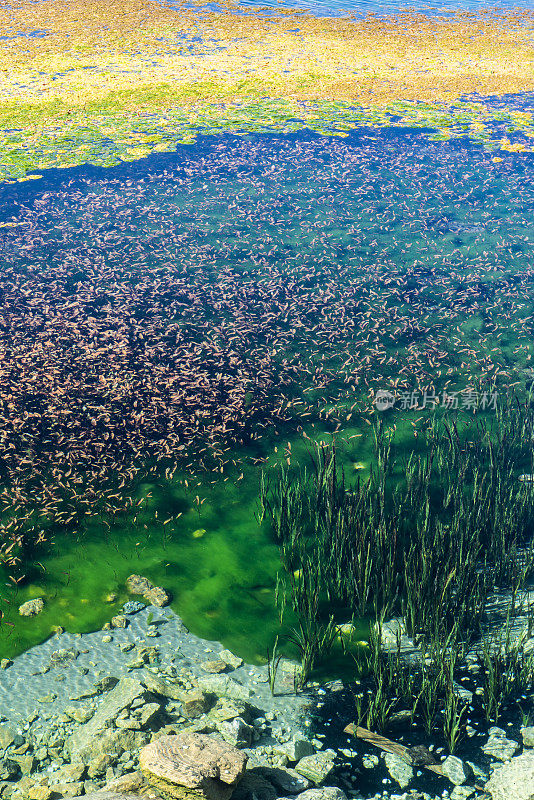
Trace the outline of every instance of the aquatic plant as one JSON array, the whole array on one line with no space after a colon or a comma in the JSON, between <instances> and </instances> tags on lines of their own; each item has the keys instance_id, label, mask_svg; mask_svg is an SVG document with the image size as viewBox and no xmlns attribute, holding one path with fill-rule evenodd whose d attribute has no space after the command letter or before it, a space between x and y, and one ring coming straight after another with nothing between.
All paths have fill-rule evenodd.
<instances>
[{"instance_id":1,"label":"aquatic plant","mask_svg":"<svg viewBox=\"0 0 534 800\"><path fill-rule=\"evenodd\" d=\"M276 678L279 665L282 658L282 654L278 653L278 643L279 637L277 636L274 643L272 653L268 649L267 656L268 680L270 690L273 697L275 696L275 690Z\"/></svg>"}]
</instances>

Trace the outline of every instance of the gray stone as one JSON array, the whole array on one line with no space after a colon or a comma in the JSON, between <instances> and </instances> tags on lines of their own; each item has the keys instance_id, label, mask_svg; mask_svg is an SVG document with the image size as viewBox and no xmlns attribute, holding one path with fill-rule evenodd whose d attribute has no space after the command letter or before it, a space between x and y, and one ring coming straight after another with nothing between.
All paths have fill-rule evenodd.
<instances>
[{"instance_id":1,"label":"gray stone","mask_svg":"<svg viewBox=\"0 0 534 800\"><path fill-rule=\"evenodd\" d=\"M63 666L68 664L75 660L79 656L79 651L75 648L61 648L58 650L56 650L51 653L50 660L52 666L56 665Z\"/></svg>"},{"instance_id":2,"label":"gray stone","mask_svg":"<svg viewBox=\"0 0 534 800\"><path fill-rule=\"evenodd\" d=\"M182 712L187 718L192 719L200 716L208 711L212 704L212 698L210 694L200 689L193 689L189 691L180 693L179 698L181 702Z\"/></svg>"},{"instance_id":3,"label":"gray stone","mask_svg":"<svg viewBox=\"0 0 534 800\"><path fill-rule=\"evenodd\" d=\"M124 614L134 614L144 609L146 606L145 604L138 601L127 601L123 606L122 610Z\"/></svg>"},{"instance_id":4,"label":"gray stone","mask_svg":"<svg viewBox=\"0 0 534 800\"><path fill-rule=\"evenodd\" d=\"M4 750L8 747L14 743L16 734L15 730L8 724L0 724L0 749Z\"/></svg>"},{"instance_id":5,"label":"gray stone","mask_svg":"<svg viewBox=\"0 0 534 800\"><path fill-rule=\"evenodd\" d=\"M346 795L340 788L325 786L324 787L311 788L299 795L299 800L347 800Z\"/></svg>"},{"instance_id":6,"label":"gray stone","mask_svg":"<svg viewBox=\"0 0 534 800\"><path fill-rule=\"evenodd\" d=\"M12 759L6 758L2 758L0 761L0 780L11 780L19 774L20 770L19 764Z\"/></svg>"},{"instance_id":7,"label":"gray stone","mask_svg":"<svg viewBox=\"0 0 534 800\"><path fill-rule=\"evenodd\" d=\"M240 716L246 723L250 724L252 720L252 712L251 707L246 701L223 697L218 699L214 706L209 712L208 718L215 723L216 727L222 722L230 720Z\"/></svg>"},{"instance_id":8,"label":"gray stone","mask_svg":"<svg viewBox=\"0 0 534 800\"><path fill-rule=\"evenodd\" d=\"M34 616L38 614L43 610L44 606L44 602L43 598L34 598L36 599L29 600L21 605L18 610L20 616Z\"/></svg>"},{"instance_id":9,"label":"gray stone","mask_svg":"<svg viewBox=\"0 0 534 800\"><path fill-rule=\"evenodd\" d=\"M70 706L65 709L64 713L70 718L79 724L83 724L89 721L89 720L94 714L94 709L88 706Z\"/></svg>"},{"instance_id":10,"label":"gray stone","mask_svg":"<svg viewBox=\"0 0 534 800\"><path fill-rule=\"evenodd\" d=\"M297 772L310 780L316 785L322 784L331 772L333 768L336 754L331 750L326 750L315 754L307 756L299 760L295 767Z\"/></svg>"},{"instance_id":11,"label":"gray stone","mask_svg":"<svg viewBox=\"0 0 534 800\"><path fill-rule=\"evenodd\" d=\"M160 712L161 708L158 703L146 703L133 713L139 722L142 728L148 727L153 720Z\"/></svg>"},{"instance_id":12,"label":"gray stone","mask_svg":"<svg viewBox=\"0 0 534 800\"><path fill-rule=\"evenodd\" d=\"M444 774L452 783L458 786L463 784L473 776L473 773L470 766L455 756L449 755L443 762L441 766Z\"/></svg>"},{"instance_id":13,"label":"gray stone","mask_svg":"<svg viewBox=\"0 0 534 800\"><path fill-rule=\"evenodd\" d=\"M505 731L497 727L491 727L489 733L489 738L485 745L481 748L484 753L502 761L506 761L513 757L519 749L518 743L513 740L506 738Z\"/></svg>"},{"instance_id":14,"label":"gray stone","mask_svg":"<svg viewBox=\"0 0 534 800\"><path fill-rule=\"evenodd\" d=\"M467 800L475 795L475 790L473 787L465 786L455 786L455 787L450 794L450 800Z\"/></svg>"},{"instance_id":15,"label":"gray stone","mask_svg":"<svg viewBox=\"0 0 534 800\"><path fill-rule=\"evenodd\" d=\"M262 766L253 768L250 772L258 775L267 780L277 789L282 793L292 795L300 793L311 787L311 781L299 773L295 770L282 767L266 767Z\"/></svg>"},{"instance_id":16,"label":"gray stone","mask_svg":"<svg viewBox=\"0 0 534 800\"><path fill-rule=\"evenodd\" d=\"M229 650L225 649L219 653L219 658L225 662L229 666L234 669L240 667L243 663L243 659L242 659L234 654Z\"/></svg>"},{"instance_id":17,"label":"gray stone","mask_svg":"<svg viewBox=\"0 0 534 800\"><path fill-rule=\"evenodd\" d=\"M522 739L524 747L534 747L534 726L527 727L522 727L520 731L522 736Z\"/></svg>"},{"instance_id":18,"label":"gray stone","mask_svg":"<svg viewBox=\"0 0 534 800\"><path fill-rule=\"evenodd\" d=\"M232 795L232 800L276 800L277 795L277 791L270 782L260 775L247 770L234 791Z\"/></svg>"},{"instance_id":19,"label":"gray stone","mask_svg":"<svg viewBox=\"0 0 534 800\"><path fill-rule=\"evenodd\" d=\"M414 777L414 769L408 764L398 755L391 753L386 753L385 758L386 767L391 777L399 784L401 788L406 788Z\"/></svg>"},{"instance_id":20,"label":"gray stone","mask_svg":"<svg viewBox=\"0 0 534 800\"><path fill-rule=\"evenodd\" d=\"M220 674L218 675L211 675L203 676L198 679L198 684L201 689L219 696L223 696L238 699L245 700L252 696L252 691L248 688L239 683L226 674Z\"/></svg>"},{"instance_id":21,"label":"gray stone","mask_svg":"<svg viewBox=\"0 0 534 800\"><path fill-rule=\"evenodd\" d=\"M493 800L530 800L534 800L534 751L527 751L521 755L513 758L505 764L498 766L494 771L489 781L485 787L485 791L489 793Z\"/></svg>"},{"instance_id":22,"label":"gray stone","mask_svg":"<svg viewBox=\"0 0 534 800\"><path fill-rule=\"evenodd\" d=\"M253 740L254 728L246 723L241 717L237 717L232 720L227 722L223 722L217 727L224 740L235 747L242 749L250 746Z\"/></svg>"},{"instance_id":23,"label":"gray stone","mask_svg":"<svg viewBox=\"0 0 534 800\"><path fill-rule=\"evenodd\" d=\"M134 700L141 698L146 699L146 691L144 685L139 681L129 677L124 677L119 682L105 697L92 718L86 723L78 728L68 739L66 743L66 750L72 757L85 762L99 752L106 752L102 746L104 739L108 738L108 745L112 744L113 733L110 729L113 723L122 712L130 707Z\"/></svg>"},{"instance_id":24,"label":"gray stone","mask_svg":"<svg viewBox=\"0 0 534 800\"><path fill-rule=\"evenodd\" d=\"M220 659L218 660L213 660L202 662L200 665L204 672L211 674L218 674L224 672L228 666L225 661Z\"/></svg>"},{"instance_id":25,"label":"gray stone","mask_svg":"<svg viewBox=\"0 0 534 800\"><path fill-rule=\"evenodd\" d=\"M143 679L143 681L149 691L169 699L178 700L181 698L184 693L182 686L176 683L167 681L160 677L147 672Z\"/></svg>"},{"instance_id":26,"label":"gray stone","mask_svg":"<svg viewBox=\"0 0 534 800\"><path fill-rule=\"evenodd\" d=\"M112 628L126 628L129 623L128 617L123 614L121 615L116 615L111 618L111 624Z\"/></svg>"},{"instance_id":27,"label":"gray stone","mask_svg":"<svg viewBox=\"0 0 534 800\"><path fill-rule=\"evenodd\" d=\"M299 735L295 735L290 741L275 747L275 752L281 752L286 754L290 762L295 762L307 756L314 754L316 749L310 741Z\"/></svg>"}]
</instances>

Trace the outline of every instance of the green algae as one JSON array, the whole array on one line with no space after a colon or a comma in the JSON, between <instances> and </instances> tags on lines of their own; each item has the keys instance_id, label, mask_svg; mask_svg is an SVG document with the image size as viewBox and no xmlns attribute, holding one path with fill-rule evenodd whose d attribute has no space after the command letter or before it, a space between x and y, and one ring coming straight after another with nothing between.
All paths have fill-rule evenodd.
<instances>
[{"instance_id":1,"label":"green algae","mask_svg":"<svg viewBox=\"0 0 534 800\"><path fill-rule=\"evenodd\" d=\"M191 106L169 105L170 101L190 102L214 94L214 88L209 82L177 89L169 85L142 87L133 93L122 91L113 93L101 100L89 102L81 108L60 100L20 104L10 101L0 112L0 180L20 179L32 171L54 168L67 168L89 163L102 168L140 159L155 153L172 152L178 144L194 142L198 135L229 133L238 134L276 132L284 133L308 129L325 136L344 136L360 126L385 127L397 126L420 129L433 141L446 141L452 138L467 137L490 151L511 149L528 150L534 135L534 123L530 114L507 109L494 110L479 102L457 102L454 106L403 101L392 102L385 107L356 107L344 102L323 101L311 104L264 98L248 99L251 81L243 81L226 88L227 97L241 91L246 97L243 101L222 105L203 100ZM506 132L521 136L519 143L513 147L506 137L496 138L495 123L506 124Z\"/></svg>"}]
</instances>

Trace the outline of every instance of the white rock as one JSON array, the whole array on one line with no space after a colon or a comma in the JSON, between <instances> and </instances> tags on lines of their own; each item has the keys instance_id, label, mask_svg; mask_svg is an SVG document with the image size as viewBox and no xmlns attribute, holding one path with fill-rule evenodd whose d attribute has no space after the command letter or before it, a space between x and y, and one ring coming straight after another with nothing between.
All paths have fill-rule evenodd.
<instances>
[{"instance_id":1,"label":"white rock","mask_svg":"<svg viewBox=\"0 0 534 800\"><path fill-rule=\"evenodd\" d=\"M507 763L496 768L485 788L493 800L534 800L534 751L529 751L512 759Z\"/></svg>"}]
</instances>

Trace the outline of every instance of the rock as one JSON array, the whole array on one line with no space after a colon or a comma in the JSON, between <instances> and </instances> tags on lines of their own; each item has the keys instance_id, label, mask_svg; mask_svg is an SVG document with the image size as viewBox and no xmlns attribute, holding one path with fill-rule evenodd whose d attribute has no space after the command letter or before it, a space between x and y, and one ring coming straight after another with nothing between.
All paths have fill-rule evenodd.
<instances>
[{"instance_id":1,"label":"rock","mask_svg":"<svg viewBox=\"0 0 534 800\"><path fill-rule=\"evenodd\" d=\"M240 667L244 663L242 659L234 654L230 651L224 648L219 654L219 658L225 662L229 666L233 669Z\"/></svg>"},{"instance_id":2,"label":"rock","mask_svg":"<svg viewBox=\"0 0 534 800\"><path fill-rule=\"evenodd\" d=\"M289 761L294 762L315 753L315 747L310 741L299 735L295 735L290 741L275 747L275 751L285 753L287 756Z\"/></svg>"},{"instance_id":3,"label":"rock","mask_svg":"<svg viewBox=\"0 0 534 800\"><path fill-rule=\"evenodd\" d=\"M154 606L162 608L169 604L170 600L170 597L162 587L155 586L144 594L144 596L148 603Z\"/></svg>"},{"instance_id":4,"label":"rock","mask_svg":"<svg viewBox=\"0 0 534 800\"><path fill-rule=\"evenodd\" d=\"M44 606L44 600L41 598L37 598L28 601L22 604L18 609L19 615L24 616L34 616L38 614L43 610Z\"/></svg>"},{"instance_id":5,"label":"rock","mask_svg":"<svg viewBox=\"0 0 534 800\"><path fill-rule=\"evenodd\" d=\"M386 767L391 777L403 788L407 787L414 776L414 772L413 768L397 755L392 753L386 753L385 758Z\"/></svg>"},{"instance_id":6,"label":"rock","mask_svg":"<svg viewBox=\"0 0 534 800\"><path fill-rule=\"evenodd\" d=\"M21 773L24 775L29 775L33 771L35 764L35 759L33 754L26 754L22 755L12 755L11 760L15 762L19 765Z\"/></svg>"},{"instance_id":7,"label":"rock","mask_svg":"<svg viewBox=\"0 0 534 800\"><path fill-rule=\"evenodd\" d=\"M182 687L178 684L166 681L165 680L150 673L146 673L144 680L146 687L150 692L154 693L166 698L176 700L180 700L184 693Z\"/></svg>"},{"instance_id":8,"label":"rock","mask_svg":"<svg viewBox=\"0 0 534 800\"><path fill-rule=\"evenodd\" d=\"M86 765L80 762L74 762L72 763L63 765L58 773L56 773L61 781L66 782L79 782L84 778L86 771Z\"/></svg>"},{"instance_id":9,"label":"rock","mask_svg":"<svg viewBox=\"0 0 534 800\"><path fill-rule=\"evenodd\" d=\"M299 795L299 800L347 800L346 794L338 787L321 787L317 788L309 789L308 790Z\"/></svg>"},{"instance_id":10,"label":"rock","mask_svg":"<svg viewBox=\"0 0 534 800\"><path fill-rule=\"evenodd\" d=\"M84 793L85 787L83 782L73 782L71 783L64 783L54 784L52 788L53 788L55 793L58 793L65 797L71 798L78 797Z\"/></svg>"},{"instance_id":11,"label":"rock","mask_svg":"<svg viewBox=\"0 0 534 800\"><path fill-rule=\"evenodd\" d=\"M464 762L455 756L449 755L443 762L441 766L444 774L452 783L458 786L463 784L473 776L472 769Z\"/></svg>"},{"instance_id":12,"label":"rock","mask_svg":"<svg viewBox=\"0 0 534 800\"><path fill-rule=\"evenodd\" d=\"M141 595L152 605L159 607L164 607L170 602L170 598L162 587L156 587L146 578L140 575L132 574L127 579L126 584L128 591L133 594Z\"/></svg>"},{"instance_id":13,"label":"rock","mask_svg":"<svg viewBox=\"0 0 534 800\"><path fill-rule=\"evenodd\" d=\"M197 680L200 688L206 691L217 695L237 699L245 700L252 696L252 691L227 675L222 674L218 675L213 675L203 676Z\"/></svg>"},{"instance_id":14,"label":"rock","mask_svg":"<svg viewBox=\"0 0 534 800\"><path fill-rule=\"evenodd\" d=\"M91 792L84 795L84 800L147 800L147 797L158 796L156 795L149 795L147 794L143 795L123 793L122 792L101 790L102 791Z\"/></svg>"},{"instance_id":15,"label":"rock","mask_svg":"<svg viewBox=\"0 0 534 800\"><path fill-rule=\"evenodd\" d=\"M200 716L208 711L213 702L212 696L205 692L199 689L193 689L189 691L180 693L179 697L182 707L182 712L187 718L191 719Z\"/></svg>"},{"instance_id":16,"label":"rock","mask_svg":"<svg viewBox=\"0 0 534 800\"><path fill-rule=\"evenodd\" d=\"M259 775L270 782L276 789L285 794L298 794L311 787L311 782L295 770L282 767L262 767L254 767L250 772Z\"/></svg>"},{"instance_id":17,"label":"rock","mask_svg":"<svg viewBox=\"0 0 534 800\"><path fill-rule=\"evenodd\" d=\"M335 757L335 751L330 750L326 750L315 754L307 756L299 760L295 767L297 772L310 780L316 785L323 783L333 769Z\"/></svg>"},{"instance_id":18,"label":"rock","mask_svg":"<svg viewBox=\"0 0 534 800\"><path fill-rule=\"evenodd\" d=\"M276 800L277 796L277 792L271 783L260 775L247 770L235 789L232 795L232 800Z\"/></svg>"},{"instance_id":19,"label":"rock","mask_svg":"<svg viewBox=\"0 0 534 800\"><path fill-rule=\"evenodd\" d=\"M467 800L475 795L475 790L473 787L465 786L455 786L455 787L450 794L450 800Z\"/></svg>"},{"instance_id":20,"label":"rock","mask_svg":"<svg viewBox=\"0 0 534 800\"><path fill-rule=\"evenodd\" d=\"M93 685L98 691L102 693L107 692L114 688L119 683L119 679L113 676L106 676L96 681L95 681Z\"/></svg>"},{"instance_id":21,"label":"rock","mask_svg":"<svg viewBox=\"0 0 534 800\"><path fill-rule=\"evenodd\" d=\"M534 747L534 725L529 727L522 727L520 730L524 747Z\"/></svg>"},{"instance_id":22,"label":"rock","mask_svg":"<svg viewBox=\"0 0 534 800\"><path fill-rule=\"evenodd\" d=\"M94 714L94 709L88 706L70 706L65 709L64 713L73 720L79 724L83 724L87 722Z\"/></svg>"},{"instance_id":23,"label":"rock","mask_svg":"<svg viewBox=\"0 0 534 800\"><path fill-rule=\"evenodd\" d=\"M207 798L205 800L229 800L236 784L244 773L247 759L243 753L225 742L220 742L213 738L199 734L184 734L175 736L163 736L152 742L141 750L139 757L140 768L150 785L167 796L179 799Z\"/></svg>"},{"instance_id":24,"label":"rock","mask_svg":"<svg viewBox=\"0 0 534 800\"><path fill-rule=\"evenodd\" d=\"M108 753L103 753L98 754L90 760L87 770L87 774L89 778L97 778L105 775L107 769L113 762L113 757Z\"/></svg>"},{"instance_id":25,"label":"rock","mask_svg":"<svg viewBox=\"0 0 534 800\"><path fill-rule=\"evenodd\" d=\"M219 698L209 713L209 719L215 723L216 727L222 722L230 720L240 716L246 722L250 724L253 718L251 706L246 701L229 698Z\"/></svg>"},{"instance_id":26,"label":"rock","mask_svg":"<svg viewBox=\"0 0 534 800\"><path fill-rule=\"evenodd\" d=\"M0 749L4 750L15 742L16 732L10 725L6 724L0 724Z\"/></svg>"},{"instance_id":27,"label":"rock","mask_svg":"<svg viewBox=\"0 0 534 800\"><path fill-rule=\"evenodd\" d=\"M139 681L129 677L123 677L117 684L105 697L92 718L86 723L78 728L68 739L66 743L66 749L71 757L86 762L115 744L119 745L121 740L120 734L133 734L133 731L113 731L112 724L123 711L129 708L136 699L147 700L145 686ZM127 746L122 749L133 749ZM109 748L106 752L113 752ZM126 735L125 741L129 740Z\"/></svg>"},{"instance_id":28,"label":"rock","mask_svg":"<svg viewBox=\"0 0 534 800\"><path fill-rule=\"evenodd\" d=\"M489 733L489 738L485 745L481 748L484 753L502 761L506 761L513 757L515 753L519 750L519 746L517 742L506 738L505 731L497 727L491 727Z\"/></svg>"},{"instance_id":29,"label":"rock","mask_svg":"<svg viewBox=\"0 0 534 800\"><path fill-rule=\"evenodd\" d=\"M484 790L491 795L492 800L529 800L534 800L534 752L529 751L513 758L505 764L496 767Z\"/></svg>"},{"instance_id":30,"label":"rock","mask_svg":"<svg viewBox=\"0 0 534 800\"><path fill-rule=\"evenodd\" d=\"M2 658L0 661L0 669L4 670L8 668L13 665L14 661L8 658Z\"/></svg>"},{"instance_id":31,"label":"rock","mask_svg":"<svg viewBox=\"0 0 534 800\"><path fill-rule=\"evenodd\" d=\"M129 593L141 595L153 588L153 583L145 577L137 574L131 574L126 581L126 587Z\"/></svg>"},{"instance_id":32,"label":"rock","mask_svg":"<svg viewBox=\"0 0 534 800\"><path fill-rule=\"evenodd\" d=\"M213 674L224 672L228 666L225 661L221 660L215 660L209 661L202 662L200 666L205 672Z\"/></svg>"},{"instance_id":33,"label":"rock","mask_svg":"<svg viewBox=\"0 0 534 800\"><path fill-rule=\"evenodd\" d=\"M250 746L253 740L254 728L246 723L241 717L237 717L230 721L220 723L218 730L225 741L237 748L242 749Z\"/></svg>"},{"instance_id":34,"label":"rock","mask_svg":"<svg viewBox=\"0 0 534 800\"><path fill-rule=\"evenodd\" d=\"M12 759L8 758L0 758L0 780L12 780L19 774L20 770L19 764Z\"/></svg>"},{"instance_id":35,"label":"rock","mask_svg":"<svg viewBox=\"0 0 534 800\"><path fill-rule=\"evenodd\" d=\"M144 609L146 605L138 601L127 601L123 606L122 610L124 614L134 614Z\"/></svg>"},{"instance_id":36,"label":"rock","mask_svg":"<svg viewBox=\"0 0 534 800\"><path fill-rule=\"evenodd\" d=\"M157 703L146 703L137 710L133 712L134 715L139 722L142 729L149 727L150 724L160 712L162 707Z\"/></svg>"},{"instance_id":37,"label":"rock","mask_svg":"<svg viewBox=\"0 0 534 800\"><path fill-rule=\"evenodd\" d=\"M116 615L111 618L111 628L126 628L129 623L128 617L123 614L121 615Z\"/></svg>"},{"instance_id":38,"label":"rock","mask_svg":"<svg viewBox=\"0 0 534 800\"><path fill-rule=\"evenodd\" d=\"M64 666L70 663L76 659L79 655L79 651L75 648L61 648L52 652L50 658L51 666Z\"/></svg>"},{"instance_id":39,"label":"rock","mask_svg":"<svg viewBox=\"0 0 534 800\"><path fill-rule=\"evenodd\" d=\"M148 785L143 775L139 770L137 770L113 779L104 786L104 790L111 791L129 793L136 793Z\"/></svg>"},{"instance_id":40,"label":"rock","mask_svg":"<svg viewBox=\"0 0 534 800\"><path fill-rule=\"evenodd\" d=\"M30 787L27 792L29 800L50 800L53 794L53 790L49 786L43 785L35 785Z\"/></svg>"}]
</instances>

